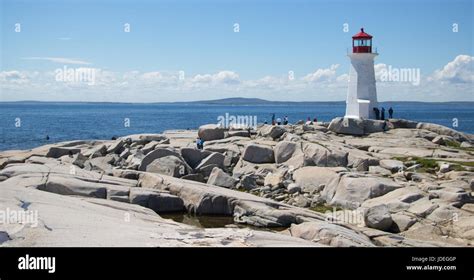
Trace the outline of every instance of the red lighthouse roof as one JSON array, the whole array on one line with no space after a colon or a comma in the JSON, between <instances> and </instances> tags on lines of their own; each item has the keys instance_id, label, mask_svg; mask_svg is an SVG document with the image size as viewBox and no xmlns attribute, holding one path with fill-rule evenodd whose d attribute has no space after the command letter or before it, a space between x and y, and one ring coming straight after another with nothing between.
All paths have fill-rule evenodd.
<instances>
[{"instance_id":1,"label":"red lighthouse roof","mask_svg":"<svg viewBox=\"0 0 474 280\"><path fill-rule=\"evenodd\" d=\"M371 39L372 37L371 35L364 32L364 28L361 28L361 31L353 36L352 38L355 39Z\"/></svg>"}]
</instances>

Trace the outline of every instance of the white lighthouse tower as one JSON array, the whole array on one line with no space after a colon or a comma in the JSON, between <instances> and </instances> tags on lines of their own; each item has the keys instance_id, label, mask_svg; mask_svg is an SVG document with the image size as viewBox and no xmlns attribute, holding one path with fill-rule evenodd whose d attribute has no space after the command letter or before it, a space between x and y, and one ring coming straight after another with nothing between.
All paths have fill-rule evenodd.
<instances>
[{"instance_id":1,"label":"white lighthouse tower","mask_svg":"<svg viewBox=\"0 0 474 280\"><path fill-rule=\"evenodd\" d=\"M374 59L378 54L372 52L372 36L364 32L362 27L361 31L352 37L353 41L352 53L348 54L348 55L351 60L351 66L349 76L349 83L346 104L346 118L356 118L375 119L375 115L374 108L378 108L374 64Z\"/></svg>"}]
</instances>

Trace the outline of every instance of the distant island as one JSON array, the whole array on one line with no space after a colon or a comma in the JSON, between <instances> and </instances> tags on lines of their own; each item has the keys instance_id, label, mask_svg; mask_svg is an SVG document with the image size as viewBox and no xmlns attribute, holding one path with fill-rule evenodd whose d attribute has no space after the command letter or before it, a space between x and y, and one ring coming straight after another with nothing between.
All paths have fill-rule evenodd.
<instances>
[{"instance_id":1,"label":"distant island","mask_svg":"<svg viewBox=\"0 0 474 280\"><path fill-rule=\"evenodd\" d=\"M340 104L346 102L342 100L340 101L279 101L267 100L259 98L232 97L226 98L210 100L183 101L163 102L114 102L92 101L43 101L33 100L11 101L0 101L0 103L22 103L26 104L30 103L59 103L74 104L72 103L95 104L192 104L215 105L283 105L291 103L292 104L331 104ZM457 104L474 103L474 101L456 101L436 102L414 101L381 101L378 103L403 103L407 104L412 103L412 104L423 103L446 104Z\"/></svg>"}]
</instances>

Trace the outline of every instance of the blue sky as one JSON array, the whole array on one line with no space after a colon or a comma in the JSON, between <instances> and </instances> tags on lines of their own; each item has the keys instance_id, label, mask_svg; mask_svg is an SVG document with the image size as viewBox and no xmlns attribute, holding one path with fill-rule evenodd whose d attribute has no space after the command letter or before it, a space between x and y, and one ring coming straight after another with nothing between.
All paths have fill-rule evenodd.
<instances>
[{"instance_id":1,"label":"blue sky","mask_svg":"<svg viewBox=\"0 0 474 280\"><path fill-rule=\"evenodd\" d=\"M376 62L381 70L386 66L421 69L422 82L418 87L395 81L378 84L379 99L432 101L473 100L473 1L281 1L54 1L34 0L26 1L1 0L1 49L0 80L2 84L1 100L81 100L98 101L117 100L142 102L155 101L191 100L237 96L302 100L344 100L346 91L344 79L349 69L349 62L345 52L351 45L351 37L361 27L374 36L374 44L379 53ZM95 77L99 82L94 85L60 84L51 73L65 66L72 69L89 68L97 70ZM180 70L185 74L184 82L176 79ZM288 82L288 72L293 71L295 79ZM130 32L124 32L124 23L130 23ZM21 23L21 32L15 32L16 23ZM239 32L234 32L234 23L239 23ZM349 25L349 32L343 32L344 23ZM458 24L458 32L453 32L453 24Z\"/></svg>"}]
</instances>

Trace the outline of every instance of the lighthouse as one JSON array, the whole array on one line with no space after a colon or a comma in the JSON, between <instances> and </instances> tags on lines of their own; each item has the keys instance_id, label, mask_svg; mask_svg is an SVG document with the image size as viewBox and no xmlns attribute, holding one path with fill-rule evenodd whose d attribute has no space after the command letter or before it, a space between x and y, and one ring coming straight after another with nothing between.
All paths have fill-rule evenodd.
<instances>
[{"instance_id":1,"label":"lighthouse","mask_svg":"<svg viewBox=\"0 0 474 280\"><path fill-rule=\"evenodd\" d=\"M378 107L374 66L374 58L379 54L372 52L372 36L364 32L362 27L361 31L352 37L352 53L347 54L351 61L351 65L349 75L349 81L346 104L346 118L354 118L375 119L375 111L372 109Z\"/></svg>"}]
</instances>

